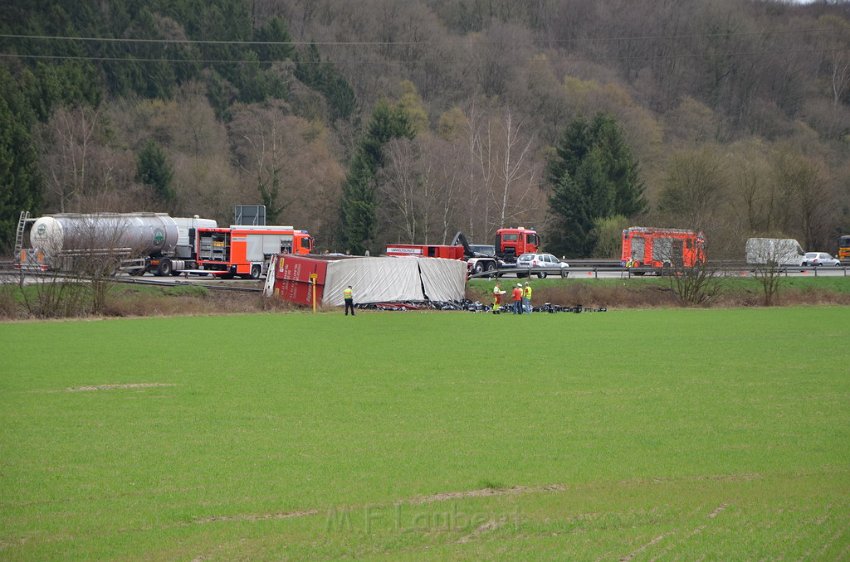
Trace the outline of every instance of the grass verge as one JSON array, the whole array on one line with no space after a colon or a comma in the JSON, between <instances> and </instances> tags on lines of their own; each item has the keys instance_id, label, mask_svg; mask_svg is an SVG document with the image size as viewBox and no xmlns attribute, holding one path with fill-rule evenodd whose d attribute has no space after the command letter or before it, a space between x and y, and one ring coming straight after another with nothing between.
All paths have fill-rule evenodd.
<instances>
[{"instance_id":1,"label":"grass verge","mask_svg":"<svg viewBox=\"0 0 850 562\"><path fill-rule=\"evenodd\" d=\"M649 277L626 279L584 279L580 278L529 280L534 292L533 299L535 304L550 303L568 306L579 304L596 307L603 306L621 308L667 307L681 305L668 278ZM838 277L789 277L783 278L777 303L784 306L827 304L850 305L850 278ZM730 277L722 280L721 295L711 304L723 307L760 306L763 300L761 287L756 279ZM468 283L467 298L489 304L492 300L491 293L495 280L475 279ZM513 279L501 279L500 283L503 290L517 281Z\"/></svg>"}]
</instances>

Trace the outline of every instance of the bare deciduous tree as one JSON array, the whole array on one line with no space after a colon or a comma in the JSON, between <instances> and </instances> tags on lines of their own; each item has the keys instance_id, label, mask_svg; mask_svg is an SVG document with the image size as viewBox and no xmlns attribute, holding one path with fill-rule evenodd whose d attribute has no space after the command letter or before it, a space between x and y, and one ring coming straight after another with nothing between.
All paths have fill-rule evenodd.
<instances>
[{"instance_id":1,"label":"bare deciduous tree","mask_svg":"<svg viewBox=\"0 0 850 562\"><path fill-rule=\"evenodd\" d=\"M410 243L447 243L451 227L456 224L457 199L463 174L463 155L455 143L425 135L414 140L394 139L385 145L386 163L379 175L378 184L382 199L382 219L390 228L387 237Z\"/></svg>"},{"instance_id":2,"label":"bare deciduous tree","mask_svg":"<svg viewBox=\"0 0 850 562\"><path fill-rule=\"evenodd\" d=\"M513 114L509 106L505 111L503 124L504 140L499 179L500 183L498 227L506 227L508 220L515 220L527 210L523 206L528 200L528 196L535 184L534 168L528 165L529 152L533 142L533 137L527 137L526 141L522 135L522 121L514 124Z\"/></svg>"},{"instance_id":3,"label":"bare deciduous tree","mask_svg":"<svg viewBox=\"0 0 850 562\"><path fill-rule=\"evenodd\" d=\"M416 142L408 139L394 139L385 144L384 151L386 162L377 179L380 192L382 196L382 207L384 220L403 237L401 241L408 243L428 242L417 238L420 233L421 207L424 203L420 195L419 151Z\"/></svg>"},{"instance_id":4,"label":"bare deciduous tree","mask_svg":"<svg viewBox=\"0 0 850 562\"><path fill-rule=\"evenodd\" d=\"M65 212L75 208L78 201L90 188L89 168L90 151L100 115L98 110L85 107L61 108L55 112L46 128L45 161L48 172L50 194L60 212Z\"/></svg>"},{"instance_id":5,"label":"bare deciduous tree","mask_svg":"<svg viewBox=\"0 0 850 562\"><path fill-rule=\"evenodd\" d=\"M110 293L114 287L114 276L125 261L131 258L143 258L145 248L138 246L139 240L130 230L132 226L126 216L112 213L78 214L60 230L55 231L46 238L44 247L37 249L44 254L44 263L48 268L47 274L36 278L33 291L22 291L23 304L30 315L43 318L58 317L70 317L90 314L101 315L106 309ZM19 282L22 286L25 278L22 274Z\"/></svg>"},{"instance_id":6,"label":"bare deciduous tree","mask_svg":"<svg viewBox=\"0 0 850 562\"><path fill-rule=\"evenodd\" d=\"M478 231L489 237L499 228L522 222L530 225L542 221L543 197L537 182L539 164L532 161L531 154L534 144L534 137L525 135L522 122L517 123L511 110L507 108L496 115L478 115L472 110L469 115L468 144L472 158L467 188L470 192L468 223L478 226ZM478 235L475 228L470 227L471 238Z\"/></svg>"},{"instance_id":7,"label":"bare deciduous tree","mask_svg":"<svg viewBox=\"0 0 850 562\"><path fill-rule=\"evenodd\" d=\"M721 203L724 199L727 189L723 159L707 147L700 150L681 152L672 158L668 169L667 182L661 195L660 208L670 215L669 219L689 228L703 231L712 220L714 214L722 212Z\"/></svg>"},{"instance_id":8,"label":"bare deciduous tree","mask_svg":"<svg viewBox=\"0 0 850 562\"><path fill-rule=\"evenodd\" d=\"M698 261L689 267L681 263L677 265L674 259L670 278L672 290L677 296L682 304L686 305L705 306L711 304L722 292L725 279L719 271L707 261Z\"/></svg>"},{"instance_id":9,"label":"bare deciduous tree","mask_svg":"<svg viewBox=\"0 0 850 562\"><path fill-rule=\"evenodd\" d=\"M782 264L784 260L785 247L781 244L770 241L764 241L748 247L748 260L752 269L752 274L762 288L762 303L766 306L771 306L775 304L782 284L785 272Z\"/></svg>"},{"instance_id":10,"label":"bare deciduous tree","mask_svg":"<svg viewBox=\"0 0 850 562\"><path fill-rule=\"evenodd\" d=\"M812 248L825 245L829 234L824 225L830 223L827 219L832 206L832 194L825 167L822 162L814 158L807 157L795 151L785 150L779 153L775 161L774 180L783 199L781 204L782 218L780 225L782 231L801 235L805 248Z\"/></svg>"}]
</instances>

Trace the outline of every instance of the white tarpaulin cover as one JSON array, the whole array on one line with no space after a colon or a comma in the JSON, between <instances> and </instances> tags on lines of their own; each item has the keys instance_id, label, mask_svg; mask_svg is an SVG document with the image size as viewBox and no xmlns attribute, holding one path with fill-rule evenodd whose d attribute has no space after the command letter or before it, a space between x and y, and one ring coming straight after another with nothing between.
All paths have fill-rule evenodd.
<instances>
[{"instance_id":1,"label":"white tarpaulin cover","mask_svg":"<svg viewBox=\"0 0 850 562\"><path fill-rule=\"evenodd\" d=\"M459 301L464 298L467 272L467 265L465 261L431 258L423 258L415 260L418 262L425 294L429 300L438 302L453 301Z\"/></svg>"},{"instance_id":2,"label":"white tarpaulin cover","mask_svg":"<svg viewBox=\"0 0 850 562\"><path fill-rule=\"evenodd\" d=\"M340 306L344 304L342 292L349 284L353 287L355 303L369 303L403 301L423 301L427 297L434 301L460 300L464 297L466 272L466 265L463 261L429 258L364 257L337 261L328 264L323 293L323 305Z\"/></svg>"}]
</instances>

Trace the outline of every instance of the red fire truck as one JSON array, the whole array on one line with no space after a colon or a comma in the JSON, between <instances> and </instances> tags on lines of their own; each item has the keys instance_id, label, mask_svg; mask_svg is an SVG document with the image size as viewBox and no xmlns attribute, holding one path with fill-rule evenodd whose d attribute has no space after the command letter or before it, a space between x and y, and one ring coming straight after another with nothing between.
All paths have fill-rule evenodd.
<instances>
[{"instance_id":1,"label":"red fire truck","mask_svg":"<svg viewBox=\"0 0 850 562\"><path fill-rule=\"evenodd\" d=\"M705 240L702 233L689 230L643 227L631 227L623 230L622 243L621 265L625 266L661 268L675 266L693 267L694 265L705 261Z\"/></svg>"},{"instance_id":2,"label":"red fire truck","mask_svg":"<svg viewBox=\"0 0 850 562\"><path fill-rule=\"evenodd\" d=\"M313 247L313 238L304 230L295 229L291 226L232 226L228 228L198 228L196 233L197 263L204 271L229 277L238 276L256 279L267 272L270 256L280 254L309 254Z\"/></svg>"}]
</instances>

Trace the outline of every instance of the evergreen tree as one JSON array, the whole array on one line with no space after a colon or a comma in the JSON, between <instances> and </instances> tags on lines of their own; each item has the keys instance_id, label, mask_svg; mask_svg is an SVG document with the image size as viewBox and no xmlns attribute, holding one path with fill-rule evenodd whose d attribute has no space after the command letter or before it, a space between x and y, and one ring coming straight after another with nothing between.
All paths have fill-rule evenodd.
<instances>
[{"instance_id":1,"label":"evergreen tree","mask_svg":"<svg viewBox=\"0 0 850 562\"><path fill-rule=\"evenodd\" d=\"M20 211L28 210L37 214L40 210L43 181L38 166L38 157L30 132L35 120L27 101L21 93L16 82L4 67L0 66L0 124L0 174L0 250L12 249Z\"/></svg>"},{"instance_id":2,"label":"evergreen tree","mask_svg":"<svg viewBox=\"0 0 850 562\"><path fill-rule=\"evenodd\" d=\"M260 60L267 67L270 62L281 61L292 58L294 51L291 37L284 21L278 17L274 17L255 33L256 36L255 41L268 42L268 44L262 44L257 46L257 52Z\"/></svg>"},{"instance_id":3,"label":"evergreen tree","mask_svg":"<svg viewBox=\"0 0 850 562\"><path fill-rule=\"evenodd\" d=\"M356 106L356 100L353 88L348 83L336 70L330 62L322 62L318 49L315 44L311 44L303 54L297 54L295 76L307 86L322 93L327 101L330 112L329 119L333 121L338 118L346 119L351 116Z\"/></svg>"},{"instance_id":4,"label":"evergreen tree","mask_svg":"<svg viewBox=\"0 0 850 562\"><path fill-rule=\"evenodd\" d=\"M266 209L266 218L269 224L276 224L280 215L284 210L287 205L282 201L281 190L281 169L273 163L266 178L259 169L257 180L262 203Z\"/></svg>"},{"instance_id":5,"label":"evergreen tree","mask_svg":"<svg viewBox=\"0 0 850 562\"><path fill-rule=\"evenodd\" d=\"M229 82L213 69L210 69L206 74L207 98L215 113L218 118L224 121L229 121L231 117L230 107L236 96L235 90Z\"/></svg>"},{"instance_id":6,"label":"evergreen tree","mask_svg":"<svg viewBox=\"0 0 850 562\"><path fill-rule=\"evenodd\" d=\"M547 165L547 180L552 189L549 202L554 221L548 234L550 251L572 257L589 257L595 246L594 222L599 219L619 215L630 217L642 212L646 207L643 184L638 176L638 165L625 141L615 120L609 115L599 113L591 122L579 117L568 126Z\"/></svg>"},{"instance_id":7,"label":"evergreen tree","mask_svg":"<svg viewBox=\"0 0 850 562\"><path fill-rule=\"evenodd\" d=\"M137 180L152 187L157 196L167 205L174 201L175 195L171 185L173 172L166 158L165 153L160 145L153 140L149 140L138 155L137 162Z\"/></svg>"},{"instance_id":8,"label":"evergreen tree","mask_svg":"<svg viewBox=\"0 0 850 562\"><path fill-rule=\"evenodd\" d=\"M397 107L390 107L386 102L380 102L375 108L366 133L357 148L351 163L343 190L341 213L341 241L345 248L356 254L362 254L371 248L376 232L377 208L375 177L384 162L383 145L391 139L404 137L411 138L415 136L407 116L403 110Z\"/></svg>"}]
</instances>

